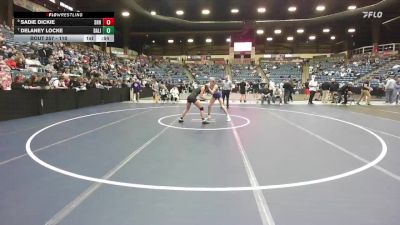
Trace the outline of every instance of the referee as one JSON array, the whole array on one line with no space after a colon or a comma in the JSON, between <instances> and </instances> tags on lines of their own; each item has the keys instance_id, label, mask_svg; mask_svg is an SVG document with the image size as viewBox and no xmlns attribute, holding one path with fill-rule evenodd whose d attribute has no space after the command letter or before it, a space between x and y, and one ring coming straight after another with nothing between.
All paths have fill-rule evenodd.
<instances>
[{"instance_id":1,"label":"referee","mask_svg":"<svg viewBox=\"0 0 400 225\"><path fill-rule=\"evenodd\" d=\"M230 81L229 80L227 76L226 75L223 81L222 90L222 94L223 102L225 102L225 96L226 98L226 105L228 109L229 107L229 99L230 93L233 87L233 83Z\"/></svg>"}]
</instances>

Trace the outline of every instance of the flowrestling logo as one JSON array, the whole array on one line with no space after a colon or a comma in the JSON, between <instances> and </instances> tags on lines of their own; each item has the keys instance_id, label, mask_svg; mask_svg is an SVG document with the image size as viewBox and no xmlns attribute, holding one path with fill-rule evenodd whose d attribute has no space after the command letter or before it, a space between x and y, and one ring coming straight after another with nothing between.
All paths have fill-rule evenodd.
<instances>
[{"instance_id":1,"label":"flowrestling logo","mask_svg":"<svg viewBox=\"0 0 400 225\"><path fill-rule=\"evenodd\" d=\"M365 19L378 18L382 18L383 16L383 12L381 11L366 11L364 12L363 13L363 18Z\"/></svg>"}]
</instances>

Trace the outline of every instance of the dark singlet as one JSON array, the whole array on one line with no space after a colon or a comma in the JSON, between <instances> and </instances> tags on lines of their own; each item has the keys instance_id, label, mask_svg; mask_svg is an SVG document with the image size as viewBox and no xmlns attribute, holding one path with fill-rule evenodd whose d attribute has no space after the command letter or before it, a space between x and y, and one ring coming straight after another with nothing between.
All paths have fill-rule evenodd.
<instances>
[{"instance_id":1,"label":"dark singlet","mask_svg":"<svg viewBox=\"0 0 400 225\"><path fill-rule=\"evenodd\" d=\"M187 101L190 103L195 103L197 101L197 97L201 92L201 87L197 87L199 88L194 89L191 94L187 97Z\"/></svg>"}]
</instances>

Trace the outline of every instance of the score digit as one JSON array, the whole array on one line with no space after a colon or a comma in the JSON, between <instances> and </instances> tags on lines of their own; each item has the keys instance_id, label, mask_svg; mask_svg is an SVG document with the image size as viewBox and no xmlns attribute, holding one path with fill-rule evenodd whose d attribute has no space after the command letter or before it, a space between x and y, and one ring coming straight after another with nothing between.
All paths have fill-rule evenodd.
<instances>
[{"instance_id":1,"label":"score digit","mask_svg":"<svg viewBox=\"0 0 400 225\"><path fill-rule=\"evenodd\" d=\"M114 26L114 18L103 18L103 26Z\"/></svg>"},{"instance_id":2,"label":"score digit","mask_svg":"<svg viewBox=\"0 0 400 225\"><path fill-rule=\"evenodd\" d=\"M103 26L103 34L108 34L106 35L113 34L114 34L114 27L112 26Z\"/></svg>"}]
</instances>

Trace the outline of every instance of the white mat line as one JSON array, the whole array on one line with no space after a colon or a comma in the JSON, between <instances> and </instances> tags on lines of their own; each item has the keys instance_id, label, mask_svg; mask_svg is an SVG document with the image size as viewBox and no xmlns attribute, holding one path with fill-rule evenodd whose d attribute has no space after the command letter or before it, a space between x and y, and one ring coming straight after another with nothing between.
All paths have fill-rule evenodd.
<instances>
[{"instance_id":1,"label":"white mat line","mask_svg":"<svg viewBox=\"0 0 400 225\"><path fill-rule=\"evenodd\" d=\"M392 138L400 139L400 136L397 136L393 134L385 132L380 130L369 128L367 128L375 132L383 134L387 136L394 137Z\"/></svg>"},{"instance_id":2,"label":"white mat line","mask_svg":"<svg viewBox=\"0 0 400 225\"><path fill-rule=\"evenodd\" d=\"M341 146L340 146L335 143L328 140L309 130L308 129L294 123L274 113L270 112L270 114L274 116L303 131L324 142L351 156L356 159L362 162L367 164L371 162L354 153ZM376 165L372 167L378 170L392 178L398 181L400 181L400 176L384 168L377 165Z\"/></svg>"},{"instance_id":3,"label":"white mat line","mask_svg":"<svg viewBox=\"0 0 400 225\"><path fill-rule=\"evenodd\" d=\"M73 200L69 203L62 209L53 216L45 225L54 225L58 224L72 212L99 188L104 184L100 183L94 183L89 187L81 193ZM114 175L124 166L137 155L164 133L169 127L166 127L144 144L137 149L133 151L130 155L123 160L116 166L105 174L102 178L108 180Z\"/></svg>"},{"instance_id":4,"label":"white mat line","mask_svg":"<svg viewBox=\"0 0 400 225\"><path fill-rule=\"evenodd\" d=\"M75 139L84 135L89 134L94 132L105 128L122 122L133 118L139 115L151 111L149 110L145 110L147 111L140 112L126 118L122 119L112 122L106 124L96 128L87 131L71 137L64 139L54 143L48 145L37 149L32 152L40 152L45 150L56 145L64 143L71 140ZM27 156L26 152L25 154L20 155L4 161L0 162L0 166L1 166Z\"/></svg>"},{"instance_id":5,"label":"white mat line","mask_svg":"<svg viewBox=\"0 0 400 225\"><path fill-rule=\"evenodd\" d=\"M263 225L275 225L275 223L262 190L254 190L253 192L254 196L257 206L262 222ZM235 138L235 140L239 148L246 172L251 185L252 187L260 186L250 162L250 161L245 150L238 133L236 129L233 129L233 133ZM232 125L234 128L234 124L232 120Z\"/></svg>"},{"instance_id":6,"label":"white mat line","mask_svg":"<svg viewBox=\"0 0 400 225\"><path fill-rule=\"evenodd\" d=\"M217 121L214 119L210 119L206 121L211 122L215 123ZM196 121L197 122L202 121L202 119L192 119L192 121Z\"/></svg>"}]
</instances>

